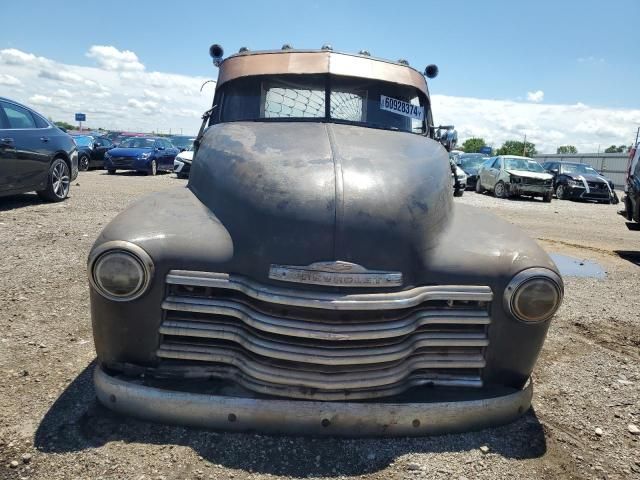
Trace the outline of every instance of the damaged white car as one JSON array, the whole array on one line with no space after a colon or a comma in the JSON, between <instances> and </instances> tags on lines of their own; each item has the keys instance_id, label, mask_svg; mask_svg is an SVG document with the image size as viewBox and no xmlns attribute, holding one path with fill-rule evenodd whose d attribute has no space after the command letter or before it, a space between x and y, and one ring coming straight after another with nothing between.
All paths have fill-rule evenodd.
<instances>
[{"instance_id":1,"label":"damaged white car","mask_svg":"<svg viewBox=\"0 0 640 480\"><path fill-rule=\"evenodd\" d=\"M476 192L492 191L497 198L504 198L521 196L542 197L544 202L551 202L553 194L553 175L546 173L543 167L536 161L527 157L511 156L497 156L484 163L479 171L479 176L476 185Z\"/></svg>"}]
</instances>

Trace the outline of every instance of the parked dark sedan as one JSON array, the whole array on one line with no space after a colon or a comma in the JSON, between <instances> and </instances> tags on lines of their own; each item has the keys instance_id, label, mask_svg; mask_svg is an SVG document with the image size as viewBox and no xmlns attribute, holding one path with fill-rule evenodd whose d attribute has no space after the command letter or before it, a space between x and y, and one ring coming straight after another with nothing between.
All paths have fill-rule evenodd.
<instances>
[{"instance_id":1,"label":"parked dark sedan","mask_svg":"<svg viewBox=\"0 0 640 480\"><path fill-rule=\"evenodd\" d=\"M480 153L464 153L456 156L455 159L456 165L462 169L467 175L466 189L475 189L478 178L479 167L489 158L487 155Z\"/></svg>"},{"instance_id":2,"label":"parked dark sedan","mask_svg":"<svg viewBox=\"0 0 640 480\"><path fill-rule=\"evenodd\" d=\"M0 97L0 196L35 191L43 199L55 202L63 200L68 196L71 181L78 176L78 155L76 145L71 137L59 129L35 111L8 99Z\"/></svg>"},{"instance_id":3,"label":"parked dark sedan","mask_svg":"<svg viewBox=\"0 0 640 480\"><path fill-rule=\"evenodd\" d=\"M115 174L117 170L134 170L152 175L156 175L157 171L173 171L174 165L174 159L179 152L168 140L162 138L150 137L132 137L123 141L119 146L108 151L104 157L104 165L109 174Z\"/></svg>"},{"instance_id":4,"label":"parked dark sedan","mask_svg":"<svg viewBox=\"0 0 640 480\"><path fill-rule=\"evenodd\" d=\"M585 164L569 162L545 162L542 167L554 176L553 184L556 197L561 200L566 199L576 199L593 200L601 202L617 204L619 200L614 190L614 185L612 181L606 178L590 166Z\"/></svg>"},{"instance_id":5,"label":"parked dark sedan","mask_svg":"<svg viewBox=\"0 0 640 480\"><path fill-rule=\"evenodd\" d=\"M89 135L74 135L73 138L78 148L78 167L80 171L86 171L92 168L103 168L104 164L104 157L106 152L115 146L107 137L96 137Z\"/></svg>"}]
</instances>

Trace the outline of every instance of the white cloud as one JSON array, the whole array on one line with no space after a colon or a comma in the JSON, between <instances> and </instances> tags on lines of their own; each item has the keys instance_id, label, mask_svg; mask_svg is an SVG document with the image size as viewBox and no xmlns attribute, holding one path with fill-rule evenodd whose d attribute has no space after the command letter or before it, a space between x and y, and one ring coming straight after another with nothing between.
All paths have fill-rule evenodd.
<instances>
[{"instance_id":1,"label":"white cloud","mask_svg":"<svg viewBox=\"0 0 640 480\"><path fill-rule=\"evenodd\" d=\"M52 98L44 95L37 94L35 95L34 95L29 98L29 102L36 105L48 105L52 103Z\"/></svg>"},{"instance_id":2,"label":"white cloud","mask_svg":"<svg viewBox=\"0 0 640 480\"><path fill-rule=\"evenodd\" d=\"M527 141L535 142L538 152L554 153L559 145L575 145L581 153L596 152L599 146L630 144L635 136L635 130L640 122L640 109L617 109L590 107L582 103L570 105L558 104L554 105L460 97L433 95L432 102L436 124L454 124L458 132L458 137L462 141L473 136L482 137L492 146L499 147L506 140L520 140L527 134Z\"/></svg>"},{"instance_id":3,"label":"white cloud","mask_svg":"<svg viewBox=\"0 0 640 480\"><path fill-rule=\"evenodd\" d=\"M542 102L544 99L544 92L541 90L531 92L527 92L527 100L531 102L538 103Z\"/></svg>"},{"instance_id":4,"label":"white cloud","mask_svg":"<svg viewBox=\"0 0 640 480\"><path fill-rule=\"evenodd\" d=\"M19 79L11 75L4 74L0 74L0 85L13 86L20 86L22 83Z\"/></svg>"},{"instance_id":5,"label":"white cloud","mask_svg":"<svg viewBox=\"0 0 640 480\"><path fill-rule=\"evenodd\" d=\"M210 78L140 70L115 70L103 67L89 67L60 63L15 49L0 49L0 78L12 77L22 83L17 85L2 83L2 95L33 106L47 117L72 123L76 112L87 112L87 126L142 131L181 132L194 135L200 127L202 113L211 107L215 84L207 84L200 93L202 84L217 73L212 67ZM461 140L474 136L484 137L490 145L499 146L507 139L522 139L525 133L541 152L554 152L558 145L573 144L582 152L596 152L599 145L630 144L640 120L640 110L596 108L583 104L564 105L433 95L432 100L436 124L455 124Z\"/></svg>"},{"instance_id":6,"label":"white cloud","mask_svg":"<svg viewBox=\"0 0 640 480\"><path fill-rule=\"evenodd\" d=\"M87 113L87 126L140 131L181 132L192 135L199 130L202 113L210 107L216 84L208 85L200 93L200 86L209 79L162 72L148 72L136 64L142 65L135 53L101 48L90 48L88 54L96 60L97 66L83 66L61 63L15 49L0 49L0 83L2 87L2 95L32 105L45 116L73 123L75 112ZM217 73L212 68L211 79Z\"/></svg>"},{"instance_id":7,"label":"white cloud","mask_svg":"<svg viewBox=\"0 0 640 480\"><path fill-rule=\"evenodd\" d=\"M28 53L15 49L5 49L0 51L0 62L9 65L19 65L28 64L35 61L37 57L35 55Z\"/></svg>"},{"instance_id":8,"label":"white cloud","mask_svg":"<svg viewBox=\"0 0 640 480\"><path fill-rule=\"evenodd\" d=\"M70 98L73 96L71 92L65 89L59 89L55 91L54 94L57 97L66 98Z\"/></svg>"},{"instance_id":9,"label":"white cloud","mask_svg":"<svg viewBox=\"0 0 640 480\"><path fill-rule=\"evenodd\" d=\"M105 70L120 71L143 71L145 68L134 52L127 50L119 50L113 46L93 45L87 54L87 57L95 59L99 66Z\"/></svg>"}]
</instances>

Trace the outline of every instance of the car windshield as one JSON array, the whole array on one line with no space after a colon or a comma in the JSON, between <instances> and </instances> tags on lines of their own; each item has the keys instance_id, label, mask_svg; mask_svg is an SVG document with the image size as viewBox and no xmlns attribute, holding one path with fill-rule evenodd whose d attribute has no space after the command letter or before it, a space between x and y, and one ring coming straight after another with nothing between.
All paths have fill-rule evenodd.
<instances>
[{"instance_id":1,"label":"car windshield","mask_svg":"<svg viewBox=\"0 0 640 480\"><path fill-rule=\"evenodd\" d=\"M151 138L130 137L123 140L119 145L120 147L125 148L153 148L155 144L155 140Z\"/></svg>"},{"instance_id":2,"label":"car windshield","mask_svg":"<svg viewBox=\"0 0 640 480\"><path fill-rule=\"evenodd\" d=\"M521 158L508 158L508 157L504 159L504 168L507 170L515 170L537 172L544 173L545 171L539 163L534 160L532 160Z\"/></svg>"},{"instance_id":3,"label":"car windshield","mask_svg":"<svg viewBox=\"0 0 640 480\"><path fill-rule=\"evenodd\" d=\"M222 105L218 121L225 122L255 120L275 121L280 120L329 120L342 123L351 123L380 128L420 133L425 132L426 98L417 88L378 81L356 78L319 75L279 75L241 78L227 83L222 87L221 99Z\"/></svg>"},{"instance_id":4,"label":"car windshield","mask_svg":"<svg viewBox=\"0 0 640 480\"><path fill-rule=\"evenodd\" d=\"M587 165L581 164L561 164L561 173L573 175L574 174L582 174L599 175L597 171L591 167Z\"/></svg>"},{"instance_id":5,"label":"car windshield","mask_svg":"<svg viewBox=\"0 0 640 480\"><path fill-rule=\"evenodd\" d=\"M171 143L177 148L182 149L186 149L190 148L193 144L195 138L191 137L174 137L170 138Z\"/></svg>"},{"instance_id":6,"label":"car windshield","mask_svg":"<svg viewBox=\"0 0 640 480\"><path fill-rule=\"evenodd\" d=\"M90 147L92 146L94 141L93 137L89 136L75 136L73 138L76 144L80 147Z\"/></svg>"},{"instance_id":7,"label":"car windshield","mask_svg":"<svg viewBox=\"0 0 640 480\"><path fill-rule=\"evenodd\" d=\"M488 159L488 157L483 155L475 155L471 154L465 155L464 154L458 156L457 160L457 164L463 168L471 168L478 167Z\"/></svg>"}]
</instances>

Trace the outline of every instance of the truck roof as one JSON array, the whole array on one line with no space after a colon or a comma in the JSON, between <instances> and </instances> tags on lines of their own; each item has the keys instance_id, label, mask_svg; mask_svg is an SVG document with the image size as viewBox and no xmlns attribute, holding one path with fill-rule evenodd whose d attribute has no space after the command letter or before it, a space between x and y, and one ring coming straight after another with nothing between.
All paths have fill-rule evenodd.
<instances>
[{"instance_id":1,"label":"truck roof","mask_svg":"<svg viewBox=\"0 0 640 480\"><path fill-rule=\"evenodd\" d=\"M288 74L330 74L371 79L412 86L429 96L427 83L422 73L404 63L396 62L375 58L368 55L336 52L329 50L301 50L288 49L284 50L250 51L239 52L224 59L219 66L218 86L237 78L248 76Z\"/></svg>"}]
</instances>

